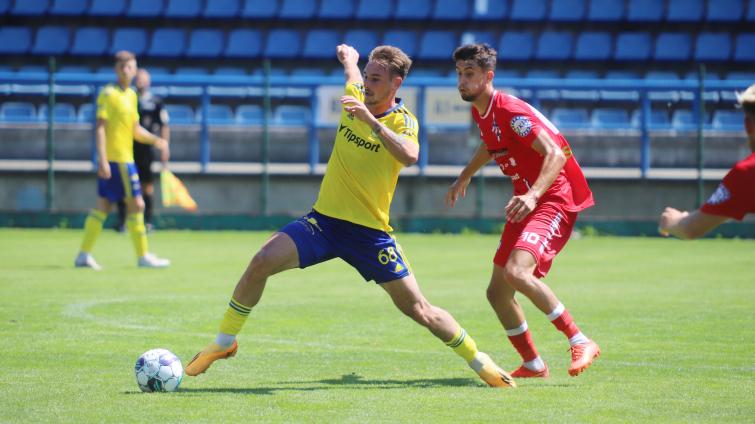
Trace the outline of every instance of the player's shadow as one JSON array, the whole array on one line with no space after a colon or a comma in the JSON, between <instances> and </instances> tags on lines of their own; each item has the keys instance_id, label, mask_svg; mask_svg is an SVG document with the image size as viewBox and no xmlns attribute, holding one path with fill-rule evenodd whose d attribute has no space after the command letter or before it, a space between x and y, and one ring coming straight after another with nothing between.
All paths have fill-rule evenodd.
<instances>
[{"instance_id":1,"label":"player's shadow","mask_svg":"<svg viewBox=\"0 0 755 424\"><path fill-rule=\"evenodd\" d=\"M179 392L194 393L228 393L262 395L272 395L279 391L312 391L342 389L378 390L416 388L465 387L483 386L477 380L466 378L426 379L411 379L407 380L391 379L365 379L361 376L352 373L343 375L337 379L327 379L311 381L282 381L275 387L240 388L236 387L190 388L181 388Z\"/></svg>"}]
</instances>

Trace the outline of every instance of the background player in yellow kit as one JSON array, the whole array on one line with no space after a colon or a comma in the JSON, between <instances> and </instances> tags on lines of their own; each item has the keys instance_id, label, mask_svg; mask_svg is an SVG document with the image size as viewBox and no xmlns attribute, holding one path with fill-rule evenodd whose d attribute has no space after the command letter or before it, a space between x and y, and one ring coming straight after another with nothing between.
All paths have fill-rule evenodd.
<instances>
[{"instance_id":1,"label":"background player in yellow kit","mask_svg":"<svg viewBox=\"0 0 755 424\"><path fill-rule=\"evenodd\" d=\"M135 138L138 142L150 144L161 150L167 148L167 141L150 133L139 125L139 116L137 110L137 94L129 87L137 71L137 62L132 52L120 51L115 55L115 70L117 77L117 84L109 84L100 93L97 100L96 142L98 159L98 196L96 207L92 209L85 221L85 231L80 250L75 262L75 267L87 267L99 270L100 266L95 260L91 253L112 205L120 200L125 200L127 208L127 225L138 259L138 266L153 268L167 267L171 263L167 260L159 258L148 252L146 234L143 215L144 204L133 156L133 143Z\"/></svg>"},{"instance_id":2,"label":"background player in yellow kit","mask_svg":"<svg viewBox=\"0 0 755 424\"><path fill-rule=\"evenodd\" d=\"M389 46L377 46L370 54L363 78L358 67L359 55L355 49L346 45L338 45L336 54L343 65L346 79L345 94L340 100L343 106L334 146L314 209L303 217L290 223L274 234L255 255L237 284L215 340L195 356L186 367L186 373L193 376L203 373L214 361L235 355L238 347L236 339L251 310L260 301L268 276L296 267L304 268L338 257L350 264L368 281L373 280L383 288L402 312L430 331L466 360L487 384L498 387L516 386L510 376L496 365L488 355L478 351L474 341L448 312L430 304L422 294L407 261L396 240L390 234L389 211L400 169L417 162L419 151L417 120L395 95L408 73L412 61L399 49Z\"/></svg>"}]
</instances>

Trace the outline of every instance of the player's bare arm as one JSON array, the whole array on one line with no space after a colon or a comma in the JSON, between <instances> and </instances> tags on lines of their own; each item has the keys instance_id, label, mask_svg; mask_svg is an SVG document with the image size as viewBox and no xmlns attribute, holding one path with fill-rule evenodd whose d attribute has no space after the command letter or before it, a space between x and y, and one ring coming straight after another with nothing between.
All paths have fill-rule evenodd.
<instances>
[{"instance_id":1,"label":"player's bare arm","mask_svg":"<svg viewBox=\"0 0 755 424\"><path fill-rule=\"evenodd\" d=\"M533 142L532 148L545 157L543 163L539 176L530 188L528 192L522 195L512 197L505 208L507 220L511 222L519 222L525 218L536 206L540 198L547 189L551 186L566 162L566 157L564 153L561 149L546 131L541 131Z\"/></svg>"},{"instance_id":2,"label":"player's bare arm","mask_svg":"<svg viewBox=\"0 0 755 424\"><path fill-rule=\"evenodd\" d=\"M668 206L660 216L658 228L661 235L666 236L672 235L678 238L688 240L701 237L718 226L725 222L730 218L723 216L709 214L696 210L690 213L686 211L681 211Z\"/></svg>"},{"instance_id":3,"label":"player's bare arm","mask_svg":"<svg viewBox=\"0 0 755 424\"><path fill-rule=\"evenodd\" d=\"M98 156L98 169L97 173L100 178L107 179L111 178L111 172L106 151L106 136L105 127L107 121L102 119L98 119L96 125L96 148Z\"/></svg>"},{"instance_id":4,"label":"player's bare arm","mask_svg":"<svg viewBox=\"0 0 755 424\"><path fill-rule=\"evenodd\" d=\"M144 144L152 145L156 148L162 150L168 148L168 142L164 139L158 136L151 133L144 128L137 122L134 125L133 133L135 140Z\"/></svg>"},{"instance_id":5,"label":"player's bare arm","mask_svg":"<svg viewBox=\"0 0 755 424\"><path fill-rule=\"evenodd\" d=\"M341 44L336 47L338 60L343 64L346 81L347 84L354 83L362 83L363 81L361 73L358 67L359 53L352 47L345 44Z\"/></svg>"},{"instance_id":6,"label":"player's bare arm","mask_svg":"<svg viewBox=\"0 0 755 424\"><path fill-rule=\"evenodd\" d=\"M400 162L406 166L410 166L418 161L419 148L418 144L404 136L396 133L378 121L368 109L364 103L352 96L342 96L340 100L347 112L353 114L358 119L368 124L378 137L385 148Z\"/></svg>"},{"instance_id":7,"label":"player's bare arm","mask_svg":"<svg viewBox=\"0 0 755 424\"><path fill-rule=\"evenodd\" d=\"M163 140L165 140L165 147L161 151L161 161L164 167L166 166L170 156L170 149L169 145L170 141L170 130L168 124L164 124L161 129L161 133L160 135Z\"/></svg>"},{"instance_id":8,"label":"player's bare arm","mask_svg":"<svg viewBox=\"0 0 755 424\"><path fill-rule=\"evenodd\" d=\"M464 198L466 193L466 190L472 178L477 172L481 168L491 160L492 158L485 145L481 143L473 156L452 185L449 188L445 197L445 204L450 207L453 208L459 197Z\"/></svg>"}]
</instances>

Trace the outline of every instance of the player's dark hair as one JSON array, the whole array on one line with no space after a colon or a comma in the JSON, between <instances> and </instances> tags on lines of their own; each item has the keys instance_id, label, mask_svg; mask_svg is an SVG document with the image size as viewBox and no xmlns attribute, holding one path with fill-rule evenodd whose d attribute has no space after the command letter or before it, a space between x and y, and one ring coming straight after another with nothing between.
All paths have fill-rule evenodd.
<instances>
[{"instance_id":1,"label":"player's dark hair","mask_svg":"<svg viewBox=\"0 0 755 424\"><path fill-rule=\"evenodd\" d=\"M114 56L114 61L116 65L120 63L131 61L136 59L134 53L124 50L122 50L117 52Z\"/></svg>"},{"instance_id":2,"label":"player's dark hair","mask_svg":"<svg viewBox=\"0 0 755 424\"><path fill-rule=\"evenodd\" d=\"M397 75L405 80L413 61L399 48L392 46L385 45L376 47L370 52L368 60L375 62L387 68L392 75Z\"/></svg>"},{"instance_id":3,"label":"player's dark hair","mask_svg":"<svg viewBox=\"0 0 755 424\"><path fill-rule=\"evenodd\" d=\"M453 53L454 62L461 61L474 60L483 70L495 70L497 59L497 51L484 42L479 44L468 44L457 48Z\"/></svg>"}]
</instances>

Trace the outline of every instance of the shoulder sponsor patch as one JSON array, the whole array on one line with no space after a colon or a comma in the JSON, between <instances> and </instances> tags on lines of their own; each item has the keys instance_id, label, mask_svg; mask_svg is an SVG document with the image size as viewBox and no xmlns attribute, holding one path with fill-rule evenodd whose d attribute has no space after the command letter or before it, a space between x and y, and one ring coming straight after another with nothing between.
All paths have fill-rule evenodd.
<instances>
[{"instance_id":1,"label":"shoulder sponsor patch","mask_svg":"<svg viewBox=\"0 0 755 424\"><path fill-rule=\"evenodd\" d=\"M725 187L723 183L718 186L718 187L714 193L709 198L706 203L711 205L715 205L720 204L726 201L730 198L730 194L729 190Z\"/></svg>"},{"instance_id":2,"label":"shoulder sponsor patch","mask_svg":"<svg viewBox=\"0 0 755 424\"><path fill-rule=\"evenodd\" d=\"M532 128L532 124L529 118L523 115L519 115L514 117L510 122L511 127L514 132L521 137L525 137L530 134Z\"/></svg>"}]
</instances>

